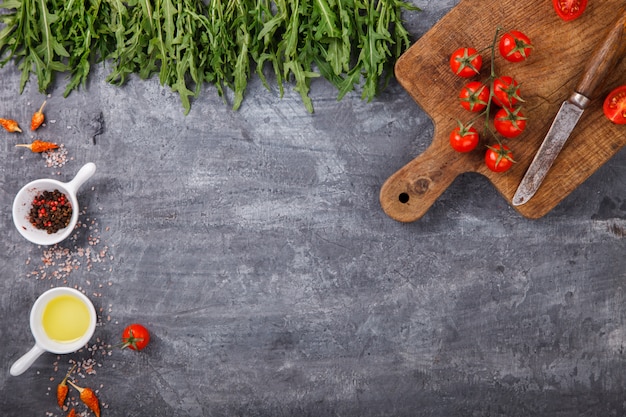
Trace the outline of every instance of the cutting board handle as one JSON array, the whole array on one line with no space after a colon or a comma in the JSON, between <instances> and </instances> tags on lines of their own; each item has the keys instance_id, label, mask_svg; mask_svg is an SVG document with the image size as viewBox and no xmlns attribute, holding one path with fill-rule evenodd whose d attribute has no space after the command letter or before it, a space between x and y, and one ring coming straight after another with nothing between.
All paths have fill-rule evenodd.
<instances>
[{"instance_id":1,"label":"cutting board handle","mask_svg":"<svg viewBox=\"0 0 626 417\"><path fill-rule=\"evenodd\" d=\"M389 178L383 185L380 192L380 203L385 213L392 218L401 222L412 222L422 217L437 199L449 186L460 173L467 171L467 167L462 160L466 155L454 151L449 145L442 151L442 145L434 145L439 141L434 141L427 150L403 167Z\"/></svg>"}]
</instances>

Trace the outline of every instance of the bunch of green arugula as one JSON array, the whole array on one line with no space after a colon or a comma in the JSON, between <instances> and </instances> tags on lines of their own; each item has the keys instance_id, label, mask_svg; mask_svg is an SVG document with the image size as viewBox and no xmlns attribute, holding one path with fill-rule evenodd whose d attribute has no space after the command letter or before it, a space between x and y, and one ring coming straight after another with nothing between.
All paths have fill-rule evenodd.
<instances>
[{"instance_id":1,"label":"bunch of green arugula","mask_svg":"<svg viewBox=\"0 0 626 417\"><path fill-rule=\"evenodd\" d=\"M237 110L241 105L248 82L254 71L266 87L270 88L266 74L270 69L282 97L285 82L293 82L307 110L313 113L313 105L309 95L311 79L322 76L338 89L338 100L358 86L362 91L362 98L371 101L392 77L394 62L410 44L408 33L404 27L401 14L404 10L420 10L404 0L209 0L4 0L0 5L0 68L13 60L21 71L20 94L33 73L37 78L39 90L45 93L59 72L69 74L64 96L87 82L93 63L105 63L111 67L107 81L121 86L132 73L145 80L157 74L160 82L179 94L185 113L189 112L192 98L197 97L204 83L214 84L220 96L225 97L226 87L234 93L232 107Z\"/></svg>"}]
</instances>

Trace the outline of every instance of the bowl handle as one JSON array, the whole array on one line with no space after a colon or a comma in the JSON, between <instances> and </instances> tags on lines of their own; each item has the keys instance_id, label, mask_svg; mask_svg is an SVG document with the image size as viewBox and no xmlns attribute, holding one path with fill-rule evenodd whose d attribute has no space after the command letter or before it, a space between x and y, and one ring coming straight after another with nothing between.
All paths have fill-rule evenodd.
<instances>
[{"instance_id":1,"label":"bowl handle","mask_svg":"<svg viewBox=\"0 0 626 417\"><path fill-rule=\"evenodd\" d=\"M11 376L17 376L23 373L34 363L37 358L46 351L37 344L35 344L28 352L21 357L11 366L10 371Z\"/></svg>"},{"instance_id":2,"label":"bowl handle","mask_svg":"<svg viewBox=\"0 0 626 417\"><path fill-rule=\"evenodd\" d=\"M93 162L89 162L82 167L71 181L65 184L69 191L76 194L81 185L85 182L91 177L93 176L96 170L96 166Z\"/></svg>"}]
</instances>

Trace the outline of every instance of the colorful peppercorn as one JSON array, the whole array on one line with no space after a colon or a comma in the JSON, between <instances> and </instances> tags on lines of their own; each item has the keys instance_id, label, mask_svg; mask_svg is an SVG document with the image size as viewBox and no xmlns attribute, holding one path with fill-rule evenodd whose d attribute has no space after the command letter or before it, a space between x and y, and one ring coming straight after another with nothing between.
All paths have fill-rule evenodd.
<instances>
[{"instance_id":1,"label":"colorful peppercorn","mask_svg":"<svg viewBox=\"0 0 626 417\"><path fill-rule=\"evenodd\" d=\"M33 201L29 215L29 221L35 228L45 230L50 234L55 233L69 225L72 215L72 207L70 202L66 195L56 189L53 191L45 191L41 194L36 196Z\"/></svg>"}]
</instances>

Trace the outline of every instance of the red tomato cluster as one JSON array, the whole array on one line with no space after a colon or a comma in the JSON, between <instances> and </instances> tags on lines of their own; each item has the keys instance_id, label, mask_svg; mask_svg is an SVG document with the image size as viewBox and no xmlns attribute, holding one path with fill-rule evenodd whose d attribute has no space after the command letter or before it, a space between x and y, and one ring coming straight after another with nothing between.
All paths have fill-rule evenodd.
<instances>
[{"instance_id":1,"label":"red tomato cluster","mask_svg":"<svg viewBox=\"0 0 626 417\"><path fill-rule=\"evenodd\" d=\"M493 118L493 127L498 134L505 138L514 138L520 135L526 128L526 120L519 104L524 101L520 95L520 85L515 79L509 76L494 76L492 69L492 74L486 82L476 81L469 81L463 87L458 96L461 106L470 112L477 113L477 117L484 114L489 121L491 109L495 106L499 107ZM493 60L496 49L505 60L512 62L521 62L529 56L532 50L532 44L530 40L524 33L512 29L501 36L497 45L493 44L490 48ZM467 47L458 49L452 53L449 62L450 68L458 77L469 78L480 74L483 59L479 52L473 48ZM450 134L450 144L457 152L469 152L475 149L480 141L479 132L473 127L474 121L467 124L460 123ZM488 168L495 172L503 172L509 169L513 162L513 155L510 149L504 145L496 138L498 143L492 146L487 146L485 161Z\"/></svg>"}]
</instances>

